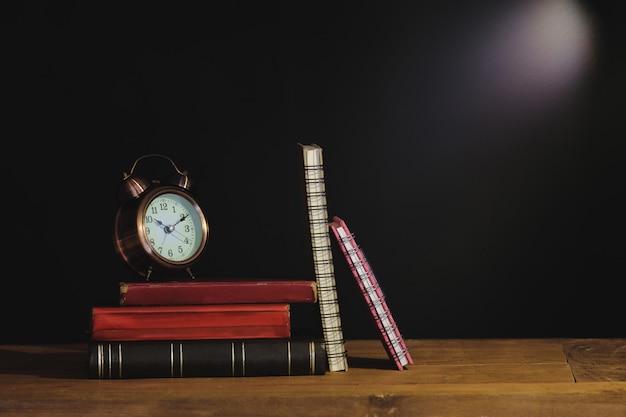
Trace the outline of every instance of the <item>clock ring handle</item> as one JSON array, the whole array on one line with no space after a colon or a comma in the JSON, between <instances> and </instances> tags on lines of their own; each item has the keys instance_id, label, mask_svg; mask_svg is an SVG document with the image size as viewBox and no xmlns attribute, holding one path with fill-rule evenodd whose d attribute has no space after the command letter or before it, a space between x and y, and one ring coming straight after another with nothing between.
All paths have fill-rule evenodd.
<instances>
[{"instance_id":1,"label":"clock ring handle","mask_svg":"<svg viewBox=\"0 0 626 417\"><path fill-rule=\"evenodd\" d=\"M154 154L149 154L143 155L136 159L133 164L129 173L124 173L124 180L125 180L132 175L136 167L140 160L151 157L159 157L168 160L171 164L177 173L182 176L187 176L187 171L181 171L177 166L172 159L167 156L160 154L152 153Z\"/></svg>"},{"instance_id":2,"label":"clock ring handle","mask_svg":"<svg viewBox=\"0 0 626 417\"><path fill-rule=\"evenodd\" d=\"M187 174L187 171L181 171L177 166L172 159L164 155L155 153L141 156L134 161L129 173L124 172L122 184L118 192L118 197L121 202L125 202L129 200L137 197L143 193L148 188L152 182L160 182L158 181L153 181L151 182L144 178L133 175L138 163L143 159L151 157L157 157L165 159L170 162L172 166L175 170L176 174L168 178L165 182L178 186L187 190L191 187L191 182Z\"/></svg>"}]
</instances>

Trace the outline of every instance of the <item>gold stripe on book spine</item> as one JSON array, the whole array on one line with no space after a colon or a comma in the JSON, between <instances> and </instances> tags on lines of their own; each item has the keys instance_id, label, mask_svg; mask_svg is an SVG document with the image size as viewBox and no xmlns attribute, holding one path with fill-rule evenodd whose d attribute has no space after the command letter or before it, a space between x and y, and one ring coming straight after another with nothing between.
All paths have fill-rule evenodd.
<instances>
[{"instance_id":1,"label":"gold stripe on book spine","mask_svg":"<svg viewBox=\"0 0 626 417\"><path fill-rule=\"evenodd\" d=\"M235 344L233 341L231 344L231 375L234 376L235 376Z\"/></svg>"},{"instance_id":2,"label":"gold stripe on book spine","mask_svg":"<svg viewBox=\"0 0 626 417\"><path fill-rule=\"evenodd\" d=\"M99 378L103 378L103 350L102 345L99 344L97 347L97 356L96 360L97 364L97 373Z\"/></svg>"},{"instance_id":3,"label":"gold stripe on book spine","mask_svg":"<svg viewBox=\"0 0 626 417\"><path fill-rule=\"evenodd\" d=\"M315 373L315 347L313 342L309 342L309 348L310 368L310 374L314 375Z\"/></svg>"},{"instance_id":4,"label":"gold stripe on book spine","mask_svg":"<svg viewBox=\"0 0 626 417\"><path fill-rule=\"evenodd\" d=\"M291 344L289 340L287 343L288 365L288 370L287 375L291 375L291 367L292 363L291 354Z\"/></svg>"},{"instance_id":5,"label":"gold stripe on book spine","mask_svg":"<svg viewBox=\"0 0 626 417\"><path fill-rule=\"evenodd\" d=\"M246 376L246 361L245 346L245 342L241 342L241 352L242 360L241 358L242 364L242 376Z\"/></svg>"},{"instance_id":6,"label":"gold stripe on book spine","mask_svg":"<svg viewBox=\"0 0 626 417\"><path fill-rule=\"evenodd\" d=\"M118 350L119 364L118 366L119 378L122 378L123 361L121 360L123 359L122 354L122 344L118 342ZM111 348L111 344L109 344L109 376L112 377L111 372L112 361Z\"/></svg>"},{"instance_id":7,"label":"gold stripe on book spine","mask_svg":"<svg viewBox=\"0 0 626 417\"><path fill-rule=\"evenodd\" d=\"M170 377L173 377L174 375L174 343L170 343Z\"/></svg>"},{"instance_id":8,"label":"gold stripe on book spine","mask_svg":"<svg viewBox=\"0 0 626 417\"><path fill-rule=\"evenodd\" d=\"M184 357L183 352L183 343L179 343L179 375L181 378L184 377L183 373L184 365L183 361Z\"/></svg>"}]
</instances>

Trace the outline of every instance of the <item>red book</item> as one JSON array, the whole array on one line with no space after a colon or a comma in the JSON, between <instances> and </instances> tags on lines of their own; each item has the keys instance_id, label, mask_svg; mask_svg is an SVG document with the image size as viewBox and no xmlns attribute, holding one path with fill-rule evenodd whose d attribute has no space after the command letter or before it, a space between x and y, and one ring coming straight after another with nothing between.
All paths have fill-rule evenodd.
<instances>
[{"instance_id":1,"label":"red book","mask_svg":"<svg viewBox=\"0 0 626 417\"><path fill-rule=\"evenodd\" d=\"M166 340L247 339L266 338L286 338L291 336L290 311L290 304L228 304L224 305L137 306L92 307L92 341Z\"/></svg>"},{"instance_id":2,"label":"red book","mask_svg":"<svg viewBox=\"0 0 626 417\"><path fill-rule=\"evenodd\" d=\"M120 305L151 305L224 304L267 303L317 303L317 287L315 281L305 280L255 280L199 281L142 282L123 282L119 283Z\"/></svg>"}]
</instances>

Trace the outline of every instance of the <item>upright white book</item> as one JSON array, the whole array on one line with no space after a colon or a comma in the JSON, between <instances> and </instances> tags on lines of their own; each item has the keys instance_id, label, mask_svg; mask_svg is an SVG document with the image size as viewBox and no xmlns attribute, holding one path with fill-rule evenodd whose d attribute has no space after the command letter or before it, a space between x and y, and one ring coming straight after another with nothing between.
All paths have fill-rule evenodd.
<instances>
[{"instance_id":1,"label":"upright white book","mask_svg":"<svg viewBox=\"0 0 626 417\"><path fill-rule=\"evenodd\" d=\"M330 372L343 371L348 370L347 355L344 344L343 333L335 282L335 278L328 217L322 148L315 144L300 144L303 153L304 178L312 252L318 295L318 302L322 324L322 330Z\"/></svg>"}]
</instances>

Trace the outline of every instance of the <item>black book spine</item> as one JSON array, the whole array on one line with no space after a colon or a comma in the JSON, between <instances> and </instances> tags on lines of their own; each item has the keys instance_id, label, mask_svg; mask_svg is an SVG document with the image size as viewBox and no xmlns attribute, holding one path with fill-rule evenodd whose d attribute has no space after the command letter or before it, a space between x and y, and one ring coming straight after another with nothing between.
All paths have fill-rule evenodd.
<instances>
[{"instance_id":1,"label":"black book spine","mask_svg":"<svg viewBox=\"0 0 626 417\"><path fill-rule=\"evenodd\" d=\"M89 342L88 378L95 379L165 378L202 377L220 377L314 375L323 375L327 370L328 362L323 340L251 339L249 340L207 340L155 341Z\"/></svg>"}]
</instances>

